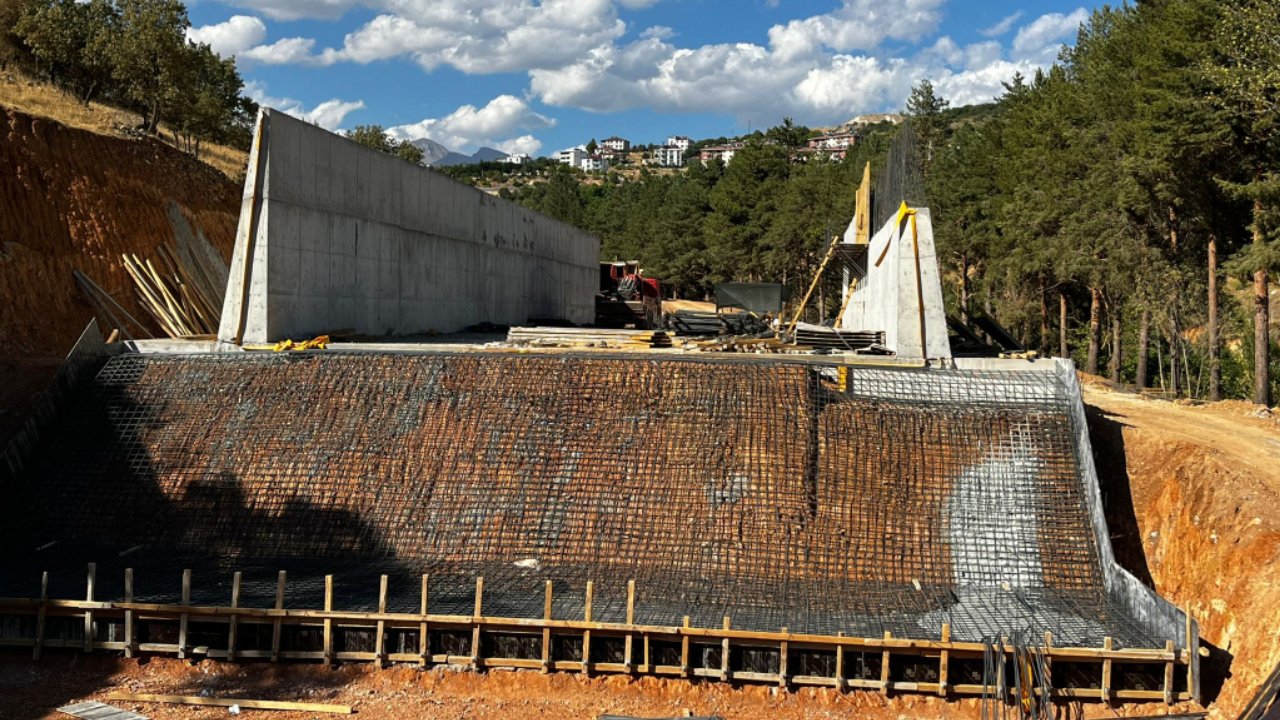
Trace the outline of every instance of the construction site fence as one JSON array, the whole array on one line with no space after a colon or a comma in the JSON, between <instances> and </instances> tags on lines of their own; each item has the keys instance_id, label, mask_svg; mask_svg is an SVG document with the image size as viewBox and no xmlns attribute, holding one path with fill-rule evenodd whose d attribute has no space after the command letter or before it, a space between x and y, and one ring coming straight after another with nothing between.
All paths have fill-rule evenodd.
<instances>
[{"instance_id":1,"label":"construction site fence","mask_svg":"<svg viewBox=\"0 0 1280 720\"><path fill-rule=\"evenodd\" d=\"M85 600L48 598L48 573L44 573L40 598L0 598L0 646L31 648L36 661L47 648L121 652L126 656L173 653L178 658L297 660L420 664L606 674L617 673L864 690L983 697L1012 702L1020 692L1083 700L1180 702L1195 699L1196 645L1179 650L1171 639L1163 649L1114 649L1110 636L1098 648L1054 646L1052 632L1034 640L1003 637L980 642L951 641L949 625L943 625L941 641L892 636L869 638L734 629L729 616L718 629L692 626L687 616L680 626L635 625L635 580L627 583L627 622L596 622L592 618L594 583L588 581L582 618L553 618L553 583L546 582L543 618L490 617L484 614L484 577L477 577L472 615L432 614L428 605L430 576L422 575L420 613L387 613L388 575L380 578L378 613L344 611L333 608L334 576L326 575L323 609L284 608L287 573L279 572L275 608L239 607L241 573L234 573L229 606L133 602L133 570L125 570L125 601L95 601L96 565L88 565ZM1048 669L1045 682L1030 689L1013 681L1015 664L1031 657ZM191 571L182 573L182 598L191 596Z\"/></svg>"}]
</instances>

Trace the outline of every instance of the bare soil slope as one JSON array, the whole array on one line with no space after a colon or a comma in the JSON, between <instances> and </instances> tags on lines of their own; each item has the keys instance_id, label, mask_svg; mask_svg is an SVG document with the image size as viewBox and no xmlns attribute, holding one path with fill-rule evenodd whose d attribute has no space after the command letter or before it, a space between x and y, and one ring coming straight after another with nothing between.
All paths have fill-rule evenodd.
<instances>
[{"instance_id":1,"label":"bare soil slope","mask_svg":"<svg viewBox=\"0 0 1280 720\"><path fill-rule=\"evenodd\" d=\"M1206 699L1214 699L1212 718L1235 718L1280 659L1280 468L1280 421L1244 402L1229 402L1196 406L1144 399L1134 396L1088 388L1085 398L1091 409L1091 428L1118 558L1142 578L1145 574L1162 596L1193 611L1199 621L1201 636L1215 648L1204 670Z\"/></svg>"},{"instance_id":2,"label":"bare soil slope","mask_svg":"<svg viewBox=\"0 0 1280 720\"><path fill-rule=\"evenodd\" d=\"M171 201L229 259L238 215L241 188L211 167L155 140L127 140L71 128L52 120L0 108L0 216L0 308L0 334L10 355L64 355L94 313L76 286L71 272L78 268L102 286L138 318L145 321L119 256L126 252L156 258L156 247L174 236L165 210Z\"/></svg>"}]
</instances>

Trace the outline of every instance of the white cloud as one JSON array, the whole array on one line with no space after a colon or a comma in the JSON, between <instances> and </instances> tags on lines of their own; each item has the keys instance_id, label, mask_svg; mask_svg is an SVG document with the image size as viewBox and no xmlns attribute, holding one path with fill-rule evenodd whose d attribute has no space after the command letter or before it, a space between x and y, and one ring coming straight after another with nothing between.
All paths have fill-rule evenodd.
<instances>
[{"instance_id":1,"label":"white cloud","mask_svg":"<svg viewBox=\"0 0 1280 720\"><path fill-rule=\"evenodd\" d=\"M480 146L491 146L509 152L526 152L532 155L542 144L530 134L513 137L519 131L545 129L555 125L555 120L532 110L525 101L511 95L499 95L481 108L465 104L443 118L429 118L416 123L389 128L387 132L400 139L412 140L427 137L453 150L470 153Z\"/></svg>"},{"instance_id":2,"label":"white cloud","mask_svg":"<svg viewBox=\"0 0 1280 720\"><path fill-rule=\"evenodd\" d=\"M865 50L873 49L886 39L909 39L928 35L936 29L941 19L940 10L944 0L904 0L894 3L888 3L881 0L844 0L840 8L832 12L791 21L784 25L774 25L768 32L770 46L779 56L786 58L807 55L824 48L836 51Z\"/></svg>"},{"instance_id":3,"label":"white cloud","mask_svg":"<svg viewBox=\"0 0 1280 720\"><path fill-rule=\"evenodd\" d=\"M1012 14L1005 17L993 25L987 28L979 30L979 33L986 37L992 38L1001 36L1007 33L1013 26L1024 14L1023 10L1018 10Z\"/></svg>"},{"instance_id":4,"label":"white cloud","mask_svg":"<svg viewBox=\"0 0 1280 720\"><path fill-rule=\"evenodd\" d=\"M449 0L302 0L301 5L280 0L236 0L267 14L283 12L272 2L304 14L332 13L357 1L377 13L347 34L340 45L319 49L310 38L287 38L245 49L240 56L261 63L328 64L341 62L366 63L395 58L409 59L428 71L444 65L468 74L527 72L530 96L551 105L608 113L641 106L662 112L706 112L730 114L746 125L766 126L787 115L809 125L837 123L862 113L900 110L914 83L927 76L953 104L990 101L1016 71L1028 75L1053 61L1062 42L1088 17L1085 9L1045 15L1023 25L1011 41L985 40L965 46L938 32L945 0L841 0L834 10L772 26L765 44L742 42L680 47L672 28L651 25L627 42L620 8L650 5L649 0ZM456 149L537 143L530 133L553 123L514 96L503 95L481 108L465 105L448 115L397 128L409 137L427 136ZM1009 33L1022 16L1017 12L981 32L992 35Z\"/></svg>"},{"instance_id":5,"label":"white cloud","mask_svg":"<svg viewBox=\"0 0 1280 720\"><path fill-rule=\"evenodd\" d=\"M281 39L270 44L253 47L241 53L240 57L268 64L317 64L322 61L311 53L316 42L309 38L294 37Z\"/></svg>"},{"instance_id":6,"label":"white cloud","mask_svg":"<svg viewBox=\"0 0 1280 720\"><path fill-rule=\"evenodd\" d=\"M189 40L210 45L213 52L225 57L236 55L262 42L266 35L267 29L262 20L256 17L240 15L234 15L224 22L197 27L188 28L186 35Z\"/></svg>"},{"instance_id":7,"label":"white cloud","mask_svg":"<svg viewBox=\"0 0 1280 720\"><path fill-rule=\"evenodd\" d=\"M1069 14L1055 13L1046 14L1019 29L1014 39L1012 49L1015 57L1043 62L1052 61L1062 43L1074 37L1082 23L1088 19L1088 12L1083 8L1078 8Z\"/></svg>"},{"instance_id":8,"label":"white cloud","mask_svg":"<svg viewBox=\"0 0 1280 720\"><path fill-rule=\"evenodd\" d=\"M232 0L229 4L258 11L270 18L277 20L289 21L307 18L334 19L341 17L346 12L360 3L356 0Z\"/></svg>"},{"instance_id":9,"label":"white cloud","mask_svg":"<svg viewBox=\"0 0 1280 720\"><path fill-rule=\"evenodd\" d=\"M309 110L299 101L289 98L273 97L267 94L267 89L264 84L254 81L245 84L245 94L260 105L273 108L331 131L339 129L351 112L364 108L363 100L347 101L335 98L322 102Z\"/></svg>"}]
</instances>

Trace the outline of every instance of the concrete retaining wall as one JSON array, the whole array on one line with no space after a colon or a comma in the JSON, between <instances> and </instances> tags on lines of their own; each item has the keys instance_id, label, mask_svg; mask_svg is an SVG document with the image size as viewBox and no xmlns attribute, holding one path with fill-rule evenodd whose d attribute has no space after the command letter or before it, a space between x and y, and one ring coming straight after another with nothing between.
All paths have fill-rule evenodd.
<instances>
[{"instance_id":1,"label":"concrete retaining wall","mask_svg":"<svg viewBox=\"0 0 1280 720\"><path fill-rule=\"evenodd\" d=\"M917 211L915 244L909 220L900 225L893 218L872 237L858 268L850 274L858 283L845 311L841 327L850 330L885 331L885 345L903 358L951 358L940 279L929 210L920 207ZM856 230L851 222L843 241L846 245L855 246ZM921 315L921 294L923 299L923 339Z\"/></svg>"},{"instance_id":2,"label":"concrete retaining wall","mask_svg":"<svg viewBox=\"0 0 1280 720\"><path fill-rule=\"evenodd\" d=\"M584 232L452 180L436 172L372 150L269 108L260 113L246 179L241 215L219 335L221 342L265 342L345 328L372 335L457 331L475 323L520 324L531 318L559 318L582 324L593 320L599 241Z\"/></svg>"}]
</instances>

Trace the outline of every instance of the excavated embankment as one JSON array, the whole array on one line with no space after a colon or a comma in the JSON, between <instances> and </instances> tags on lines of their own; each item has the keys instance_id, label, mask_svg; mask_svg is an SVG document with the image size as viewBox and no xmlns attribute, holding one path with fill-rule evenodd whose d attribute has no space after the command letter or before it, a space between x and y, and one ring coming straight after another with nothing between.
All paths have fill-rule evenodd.
<instances>
[{"instance_id":1,"label":"excavated embankment","mask_svg":"<svg viewBox=\"0 0 1280 720\"><path fill-rule=\"evenodd\" d=\"M1280 421L1262 416L1245 403L1232 402L1196 407L1149 401L1111 392L1089 391L1085 400L1091 405L1090 424L1118 560L1172 602L1192 608L1211 655L1205 660L1202 687L1213 718L1236 718L1280 659L1280 492Z\"/></svg>"},{"instance_id":2,"label":"excavated embankment","mask_svg":"<svg viewBox=\"0 0 1280 720\"><path fill-rule=\"evenodd\" d=\"M151 322L138 305L120 255L129 252L156 259L156 247L175 236L167 211L171 203L228 260L238 219L241 187L213 168L160 142L110 137L65 126L55 121L0 108L0 308L0 332L8 355L64 355L95 312L77 288L71 271L79 269L98 283L142 322Z\"/></svg>"}]
</instances>

